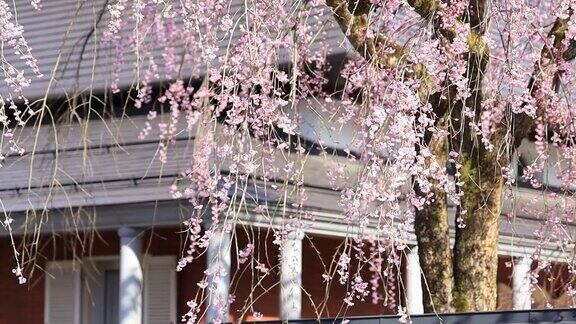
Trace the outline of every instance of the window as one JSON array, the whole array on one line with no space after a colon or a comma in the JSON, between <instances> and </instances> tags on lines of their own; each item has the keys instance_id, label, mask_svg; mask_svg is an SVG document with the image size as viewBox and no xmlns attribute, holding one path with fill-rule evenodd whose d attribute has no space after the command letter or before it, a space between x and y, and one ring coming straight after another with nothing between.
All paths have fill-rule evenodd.
<instances>
[{"instance_id":1,"label":"window","mask_svg":"<svg viewBox=\"0 0 576 324\"><path fill-rule=\"evenodd\" d=\"M117 256L100 259L89 259L84 262L60 261L49 263L47 268L45 306L45 323L50 324L117 324L119 320L119 273ZM176 324L176 287L175 256L146 256L144 262L143 320L145 324Z\"/></svg>"},{"instance_id":2,"label":"window","mask_svg":"<svg viewBox=\"0 0 576 324\"><path fill-rule=\"evenodd\" d=\"M106 270L104 274L104 286L105 290L103 307L104 305L104 324L119 324L119 270Z\"/></svg>"}]
</instances>

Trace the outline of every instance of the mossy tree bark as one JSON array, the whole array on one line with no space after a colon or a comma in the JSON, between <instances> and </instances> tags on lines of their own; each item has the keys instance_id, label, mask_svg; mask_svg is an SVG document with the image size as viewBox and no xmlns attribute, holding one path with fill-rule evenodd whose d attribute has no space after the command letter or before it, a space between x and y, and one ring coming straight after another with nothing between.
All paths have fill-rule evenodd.
<instances>
[{"instance_id":1,"label":"mossy tree bark","mask_svg":"<svg viewBox=\"0 0 576 324\"><path fill-rule=\"evenodd\" d=\"M497 280L499 221L501 209L501 199L503 180L499 166L495 163L492 155L481 149L461 157L464 162L461 171L461 178L464 183L461 205L457 209L457 216L463 209L467 212L462 216L464 227L456 226L454 253L454 306L456 311L484 311L496 309L497 295Z\"/></svg>"},{"instance_id":2,"label":"mossy tree bark","mask_svg":"<svg viewBox=\"0 0 576 324\"><path fill-rule=\"evenodd\" d=\"M415 211L415 218L414 227L417 240L420 265L424 276L422 284L424 311L428 313L448 313L454 311L453 302L453 291L454 285L452 249L450 241L447 196L445 190L435 187L432 190L432 201L422 209ZM443 93L427 94L427 86L423 87L424 93L420 93L422 98L426 98L433 109L433 114L436 119L436 126L444 129L448 129L447 114L452 108L455 87L446 79ZM434 28L434 37L442 38L451 43L455 35L449 30L444 28L435 14L438 4L436 0L408 0L409 5L423 18L432 20ZM428 147L438 165L446 166L449 147L448 138L433 137L431 133L427 131L421 144ZM415 189L417 194L422 197L426 196L416 185ZM437 181L429 178L432 185L437 186Z\"/></svg>"},{"instance_id":3,"label":"mossy tree bark","mask_svg":"<svg viewBox=\"0 0 576 324\"><path fill-rule=\"evenodd\" d=\"M415 211L415 232L418 243L418 250L420 265L424 274L423 287L424 311L441 313L452 312L452 292L454 283L452 269L452 254L449 233L448 211L446 193L438 189L433 189L433 200L425 208ZM445 165L447 161L446 157L448 142L446 138L430 140L429 148L436 157L438 164ZM416 187L417 193L421 196L425 195Z\"/></svg>"},{"instance_id":4,"label":"mossy tree bark","mask_svg":"<svg viewBox=\"0 0 576 324\"><path fill-rule=\"evenodd\" d=\"M495 310L497 305L497 276L499 225L503 179L501 168L507 164L506 156L499 156L498 146L491 151L487 150L480 136L468 125L479 122L482 109L483 94L482 89L483 78L489 58L489 48L482 39L486 29L487 20L485 10L488 0L470 0L467 13L470 26L470 33L468 37L468 54L467 67L468 85L471 95L452 112L455 128L451 130L454 140L454 147L460 154L460 176L462 196L456 214L454 256L454 306L456 311L481 311ZM466 113L466 109L473 112L473 117ZM491 139L497 142L501 139Z\"/></svg>"}]
</instances>

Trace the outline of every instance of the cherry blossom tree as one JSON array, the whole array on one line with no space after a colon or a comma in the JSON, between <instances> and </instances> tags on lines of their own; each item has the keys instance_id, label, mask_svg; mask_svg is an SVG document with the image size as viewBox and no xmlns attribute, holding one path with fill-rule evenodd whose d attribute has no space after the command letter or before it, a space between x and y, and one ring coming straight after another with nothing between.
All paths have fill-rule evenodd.
<instances>
[{"instance_id":1,"label":"cherry blossom tree","mask_svg":"<svg viewBox=\"0 0 576 324\"><path fill-rule=\"evenodd\" d=\"M181 119L186 121L187 131L195 132L195 148L190 164L170 190L175 198L188 200L195 210L186 221L188 248L178 267L182 270L204 253L212 236L234 231L235 221L243 211L281 220L274 229L275 243L281 248L291 233L305 230L315 216L306 209L307 185L315 181L305 171L311 152L318 147L327 162L335 151L321 142L303 138L299 126L305 113L301 107L311 107L326 117L324 126L335 133L346 125L354 125L356 132L348 148L342 150L348 163L360 166L354 171L343 164L327 163L326 177L340 193L345 223L356 229L348 238L350 249L335 257L335 273L326 274L326 281L348 285L347 304L370 295L375 303L393 303L386 292L395 283L393 277L382 285L377 278L397 271L413 232L417 237L420 262L425 280L425 311L437 312L494 310L496 306L498 239L503 200L511 198L516 179L514 165L522 139L534 139L539 157L524 167L522 179L536 189L544 188L539 176L555 149L564 163L557 166L562 186L556 195L570 201L574 179L576 111L572 103L576 79L573 62L576 52L576 23L573 13L576 3L570 0L324 0L246 1L237 6L232 0L130 1L109 1L101 24L102 42L114 48L115 72L111 92L122 91L120 72L127 65L139 72L132 105L147 112L149 121L139 136L146 139L153 127L160 128L159 153L165 163ZM0 0L0 40L25 60L29 70L18 71L5 58L0 62L9 93L0 98L3 133L13 151L21 150L10 134L47 109L45 105L29 104L25 98L31 75L39 74L36 62L8 5ZM565 204L549 207L540 214L542 246L552 241L573 241L563 228L574 209ZM349 56L339 67L329 58L333 49L325 34L335 24L341 29L338 45L349 49ZM269 270L254 255L254 245L239 247L238 259L253 264L264 276ZM246 194L259 183L282 198L270 204ZM449 206L456 206L454 246L450 241ZM201 300L194 300L184 320L196 322ZM349 271L352 263L371 268L371 277ZM169 122L157 122L157 104L170 114Z\"/></svg>"}]
</instances>

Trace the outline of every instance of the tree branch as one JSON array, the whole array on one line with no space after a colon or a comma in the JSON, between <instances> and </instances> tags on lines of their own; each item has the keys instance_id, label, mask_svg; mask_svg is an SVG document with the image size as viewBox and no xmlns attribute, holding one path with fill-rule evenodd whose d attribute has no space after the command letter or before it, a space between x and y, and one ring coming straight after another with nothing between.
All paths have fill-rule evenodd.
<instances>
[{"instance_id":1,"label":"tree branch","mask_svg":"<svg viewBox=\"0 0 576 324\"><path fill-rule=\"evenodd\" d=\"M326 0L327 5L332 8L333 14L341 28L356 51L368 61L373 62L379 66L385 66L392 67L396 66L398 59L402 54L403 48L393 42L382 37L374 39L366 37L366 32L369 27L367 19L364 13L366 5L366 1L354 0L350 2L346 0ZM383 54L378 50L381 45L385 45L395 51L390 54ZM356 9L359 5L362 9L360 10ZM352 3L357 4L355 8ZM353 12L350 11L350 7L352 7Z\"/></svg>"},{"instance_id":2,"label":"tree branch","mask_svg":"<svg viewBox=\"0 0 576 324\"><path fill-rule=\"evenodd\" d=\"M555 56L565 40L568 23L568 19L557 19L548 35L554 37L552 48L545 44L542 50L539 62L535 65L533 74L529 82L528 87L533 97L541 87L541 80L538 79L539 72L551 64L555 64ZM514 149L518 148L524 138L528 137L534 126L535 118L524 113L520 113L513 116L512 124L513 128L513 137L512 141ZM566 50L561 55L562 59L566 61L572 61L576 56L576 41L572 39ZM537 104L536 116L541 116L544 114L542 106ZM556 88L560 81L558 72L554 78L554 87ZM505 126L500 128L502 133L507 126Z\"/></svg>"}]
</instances>

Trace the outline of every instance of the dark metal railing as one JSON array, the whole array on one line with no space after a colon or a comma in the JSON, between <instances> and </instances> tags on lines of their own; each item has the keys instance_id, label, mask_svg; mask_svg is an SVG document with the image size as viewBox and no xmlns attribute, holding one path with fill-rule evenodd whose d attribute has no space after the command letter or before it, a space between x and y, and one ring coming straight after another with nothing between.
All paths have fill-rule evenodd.
<instances>
[{"instance_id":1,"label":"dark metal railing","mask_svg":"<svg viewBox=\"0 0 576 324\"><path fill-rule=\"evenodd\" d=\"M516 324L525 323L539 323L550 324L554 323L569 324L567 323L576 324L576 309L552 309L548 310L503 311L495 312L484 312L416 315L411 316L406 320L415 324L436 324L440 323L447 324L501 324L512 323ZM315 323L324 324L341 324L345 319L348 324L395 324L400 323L400 316L371 316L369 317L353 317L310 319L292 320L288 323L301 324L311 324ZM259 323L278 324L283 322L281 321L258 322Z\"/></svg>"}]
</instances>

